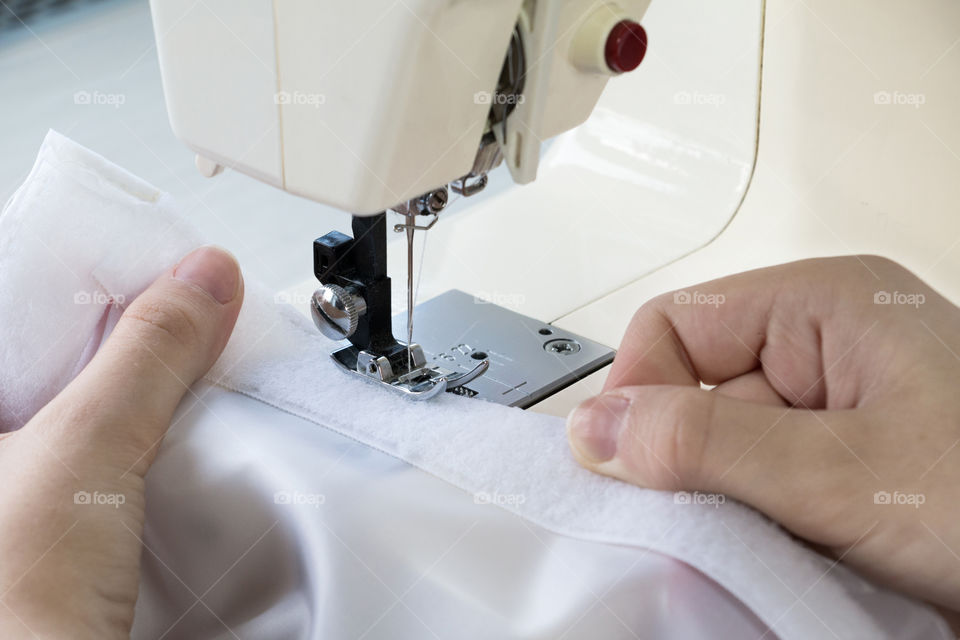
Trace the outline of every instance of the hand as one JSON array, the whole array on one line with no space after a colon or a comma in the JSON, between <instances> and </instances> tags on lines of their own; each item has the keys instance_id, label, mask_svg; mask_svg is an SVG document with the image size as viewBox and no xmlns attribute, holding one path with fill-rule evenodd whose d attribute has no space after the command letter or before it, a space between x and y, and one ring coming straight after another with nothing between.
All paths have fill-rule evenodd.
<instances>
[{"instance_id":1,"label":"hand","mask_svg":"<svg viewBox=\"0 0 960 640\"><path fill-rule=\"evenodd\" d=\"M867 256L804 261L736 275L656 298L643 306L632 319L601 395L585 402L570 415L567 433L576 459L592 470L652 489L720 491L754 506L796 534L822 546L868 577L956 611L960 609L960 426L960 311L903 267L885 259Z\"/></svg>"},{"instance_id":2,"label":"hand","mask_svg":"<svg viewBox=\"0 0 960 640\"><path fill-rule=\"evenodd\" d=\"M202 248L192 252L139 296L125 311L108 340L75 380L20 430L0 436L0 596L0 638L129 638L138 589L144 509L144 477L168 428L174 411L189 387L211 367L226 344L242 304L243 284L238 265L230 255L218 249Z\"/></svg>"}]
</instances>

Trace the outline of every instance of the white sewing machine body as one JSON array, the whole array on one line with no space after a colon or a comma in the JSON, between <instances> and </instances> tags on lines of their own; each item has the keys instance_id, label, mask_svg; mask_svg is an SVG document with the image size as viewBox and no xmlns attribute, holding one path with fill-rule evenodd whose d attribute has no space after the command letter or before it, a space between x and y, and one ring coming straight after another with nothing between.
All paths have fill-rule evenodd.
<instances>
[{"instance_id":1,"label":"white sewing machine body","mask_svg":"<svg viewBox=\"0 0 960 640\"><path fill-rule=\"evenodd\" d=\"M591 0L411 0L399 3L382 0L319 2L304 0L210 0L200 9L188 0L152 0L151 5L168 112L175 134L197 154L201 170L213 174L221 166L230 167L292 193L357 214L374 214L472 173L484 133L490 130L491 107L506 107L510 117L493 130L512 176L520 184L536 177L541 142L582 123L592 111L608 79L619 72L607 64L605 48L613 28L624 20L640 21L651 0ZM501 93L498 83L507 55L520 56L517 92Z\"/></svg>"},{"instance_id":2,"label":"white sewing machine body","mask_svg":"<svg viewBox=\"0 0 960 640\"><path fill-rule=\"evenodd\" d=\"M453 192L468 198L484 190L490 171L505 162L515 183L530 183L536 176L542 141L581 124L590 115L609 77L637 68L647 52L647 34L639 22L650 0L625 0L619 3L591 0L499 0L337 3L238 1L198 9L179 0L154 0L151 4L169 115L176 135L198 153L197 168L210 177L227 165L288 191L354 213L352 237L334 230L313 242L314 274L322 286L311 295L311 311L318 329L332 339L351 342L331 355L343 369L423 400L445 391L526 407L612 361L611 349L494 305L483 324L471 320L477 307L468 295L456 304L430 307L442 316L421 345L413 341L413 231L431 228ZM407 242L407 336L403 343L394 337L392 286L387 271L387 209L402 214ZM429 224L418 222L418 215L433 218Z\"/></svg>"},{"instance_id":3,"label":"white sewing machine body","mask_svg":"<svg viewBox=\"0 0 960 640\"><path fill-rule=\"evenodd\" d=\"M495 170L484 193L455 203L429 234L431 247L423 257L418 299L425 300L454 287L544 321L557 319L705 245L723 229L736 212L748 188L756 156L764 1L736 0L720 6L703 0L688 4L654 3L644 13L644 24L651 36L651 51L638 70L606 82L606 77L571 71L562 46L552 48L533 71L552 68L586 80L577 90L539 105L545 115L584 93L592 103L605 84L606 88L588 120L538 147L537 181L517 188L506 166ZM311 179L301 189L314 189L330 175L319 168L318 154L328 153L337 171L352 165L354 175L368 178L367 169L334 138L332 146L318 143L322 136L332 137L335 102L314 105L301 93L297 104L277 105L278 66L273 9L266 0L213 0L200 6L184 0L152 0L151 6L168 116L179 139L208 160L208 174L221 163L293 193L294 149L312 160L302 166ZM371 78L382 70L396 70L386 63L353 76L345 72L350 59L379 44L404 9L398 5L388 14L352 22L352 49L331 51L329 64L315 64L328 94L335 75L344 89L360 83L379 96L363 107L379 109L380 127L406 113L419 114L420 104L403 104ZM401 125L380 140L381 152L353 143L354 153L372 153L364 162L370 167L384 161L391 137L407 139L404 162L436 176L406 190L403 196L458 178L474 159L476 131L450 140L440 153L424 153L428 142ZM269 211L282 227L280 208L295 209L302 228L305 205L230 179L231 189L247 192L244 206ZM358 111L336 134L343 140L365 136L377 125ZM337 210L358 213L361 209L342 202L335 208L315 207L319 224L335 225ZM315 119L313 129L291 131L285 115L294 111ZM304 282L288 292L296 299L308 299L316 281L304 274ZM376 207L397 204L375 178L366 187L378 192ZM394 250L389 256L391 273L402 273L403 254ZM457 62L457 72L444 82L476 82ZM537 105L526 98L511 117L517 121ZM473 93L464 91L471 99L460 107L476 117ZM440 125L451 113L433 121L433 136L444 135ZM451 146L455 141L462 166L455 166ZM586 115L579 111L566 121L572 126ZM436 104L434 92L418 101ZM427 31L431 47L443 45ZM294 146L299 139L314 141L304 146ZM469 153L460 147L470 137ZM450 47L458 44L438 33ZM329 10L347 11L328 2ZM332 188L346 190L346 180ZM436 83L441 98L447 89Z\"/></svg>"}]
</instances>

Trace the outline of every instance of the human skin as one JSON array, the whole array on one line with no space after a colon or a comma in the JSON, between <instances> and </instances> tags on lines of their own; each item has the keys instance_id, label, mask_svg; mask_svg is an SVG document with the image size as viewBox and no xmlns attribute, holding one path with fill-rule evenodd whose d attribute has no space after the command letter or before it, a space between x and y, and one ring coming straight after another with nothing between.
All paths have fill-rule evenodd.
<instances>
[{"instance_id":1,"label":"human skin","mask_svg":"<svg viewBox=\"0 0 960 640\"><path fill-rule=\"evenodd\" d=\"M206 247L192 252L132 302L101 349L67 388L17 431L0 435L0 592L0 638L129 638L138 590L144 516L144 478L176 408L191 384L205 374L226 345L243 301L243 281L235 260L223 250Z\"/></svg>"},{"instance_id":2,"label":"human skin","mask_svg":"<svg viewBox=\"0 0 960 640\"><path fill-rule=\"evenodd\" d=\"M568 418L568 436L575 458L588 469L652 489L721 492L749 504L869 578L940 606L949 619L960 607L960 526L956 526L960 493L960 395L954 387L960 378L960 310L899 264L874 256L853 256L797 262L731 276L658 297L643 305L632 318L601 395L583 402Z\"/></svg>"}]
</instances>

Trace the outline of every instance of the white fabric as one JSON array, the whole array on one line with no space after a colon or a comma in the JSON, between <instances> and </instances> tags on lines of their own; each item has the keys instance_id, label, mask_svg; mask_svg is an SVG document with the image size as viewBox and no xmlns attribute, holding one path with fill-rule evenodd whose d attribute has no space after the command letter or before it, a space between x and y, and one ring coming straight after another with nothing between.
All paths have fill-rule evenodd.
<instances>
[{"instance_id":1,"label":"white fabric","mask_svg":"<svg viewBox=\"0 0 960 640\"><path fill-rule=\"evenodd\" d=\"M359 636L395 597L402 600L363 637L429 637L421 623L445 637L556 637L626 637L655 631L648 624L690 615L650 605L657 600L681 607L659 578L668 573L681 574L711 613L698 608L704 637L728 624L733 637L762 627L723 592L678 563L666 565L647 549L680 560L716 581L782 638L832 637L857 638L951 637L940 619L925 606L876 587L809 550L754 511L730 501L720 506L676 504L671 494L642 490L582 471L568 454L562 420L452 396L428 403L410 402L335 371L326 356L331 347L299 313L281 306L248 282L247 299L232 340L207 380L240 394L206 386L187 399L148 480L148 551L136 630L146 637L176 619L186 588L188 601L203 600L177 621L176 637L231 637L217 617L245 627L253 638ZM18 427L85 363L121 308L110 300L129 300L198 240L174 217L168 197L58 135L51 132L25 185L14 195L0 219L0 294L25 303L0 307L6 339L0 361L0 425ZM425 570L443 568L445 556L464 562L459 524L488 520L497 523L474 549L473 562L441 573L442 581L417 579ZM629 625L577 627L591 595ZM582 585L559 572L554 550L589 567L607 567ZM275 492L325 495L324 505L306 508L272 502ZM223 578L204 559L247 552ZM511 522L518 522L539 541L540 548L517 551L522 545ZM407 606L426 582L432 605ZM371 573L388 592L377 594L357 573ZM501 508L476 504L470 495L496 496ZM410 592L389 587L382 566L402 585L406 575ZM372 447L425 470L428 476L368 448ZM320 425L368 446L360 447L311 424ZM77 291L91 294L91 304L74 304ZM436 544L432 554L422 555L424 540ZM328 470L316 462L333 455Z\"/></svg>"},{"instance_id":2,"label":"white fabric","mask_svg":"<svg viewBox=\"0 0 960 640\"><path fill-rule=\"evenodd\" d=\"M476 503L460 490L401 461L259 401L209 385L197 385L199 401L186 401L149 477L145 567L133 638L155 640L167 631L172 638L248 638L480 639L561 638L568 640L652 638L671 640L761 637L767 627L715 583L678 561L631 547L598 544L552 534L498 508ZM300 504L275 504L275 493L281 492Z\"/></svg>"}]
</instances>

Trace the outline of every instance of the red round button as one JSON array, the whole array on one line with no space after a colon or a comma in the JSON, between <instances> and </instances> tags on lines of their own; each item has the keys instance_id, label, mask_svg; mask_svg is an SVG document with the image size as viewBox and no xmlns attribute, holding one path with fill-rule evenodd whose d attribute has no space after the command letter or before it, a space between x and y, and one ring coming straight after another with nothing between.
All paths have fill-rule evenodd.
<instances>
[{"instance_id":1,"label":"red round button","mask_svg":"<svg viewBox=\"0 0 960 640\"><path fill-rule=\"evenodd\" d=\"M631 20L622 20L613 27L608 36L605 47L605 56L606 62L610 69L618 73L631 71L638 67L645 55L647 47L647 34L641 25Z\"/></svg>"}]
</instances>

